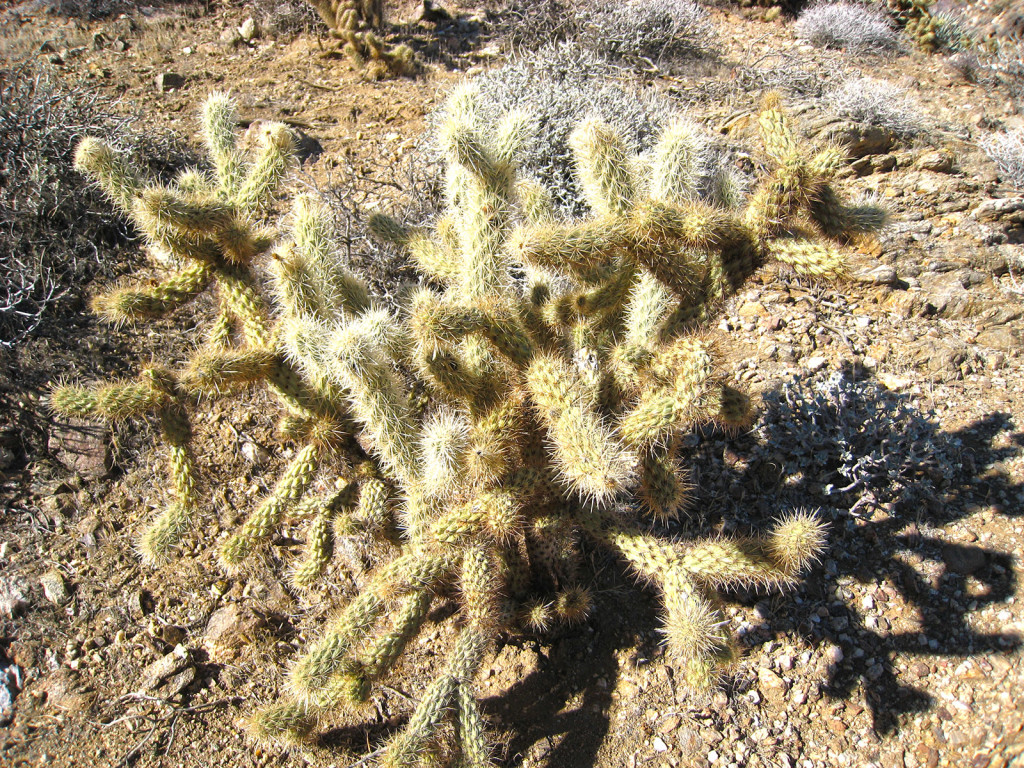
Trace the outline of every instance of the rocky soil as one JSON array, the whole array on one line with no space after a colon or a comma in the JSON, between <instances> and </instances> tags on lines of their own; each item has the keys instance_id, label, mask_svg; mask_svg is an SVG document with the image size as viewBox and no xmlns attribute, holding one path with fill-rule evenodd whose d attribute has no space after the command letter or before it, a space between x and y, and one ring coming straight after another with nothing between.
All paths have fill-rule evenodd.
<instances>
[{"instance_id":1,"label":"rocky soil","mask_svg":"<svg viewBox=\"0 0 1024 768\"><path fill-rule=\"evenodd\" d=\"M654 596L635 586L622 567L593 552L598 606L581 629L508 641L478 680L487 716L504 741L500 765L556 768L594 766L981 768L1024 764L1023 590L1018 578L1024 540L1024 356L1024 199L1005 186L976 143L989 130L1020 125L1021 84L998 72L952 66L948 58L910 50L890 59L814 49L794 41L790 22L720 7L711 13L722 40L717 58L645 75L645 87L659 89L690 115L742 147L752 145L752 116L764 89L780 90L808 137L845 142L853 154L841 187L884 201L892 222L879 238L857 244L847 281L813 284L780 270L766 270L728 304L715 332L737 381L758 396L759 416L751 430L735 436L710 431L690 437L696 515L724 533L756 526L787 506L816 506L830 523L829 550L799 588L785 595L732 594L728 608L746 652L718 690L698 697L683 686L662 656ZM157 502L161 460L145 423L110 432L96 425L47 424L50 453L26 456L9 440L0 455L0 764L14 766L354 766L407 715L447 643L448 625L429 626L370 708L332 726L316 746L286 753L248 741L240 724L253 704L274 697L289 661L365 577L365 556L355 542L338 556L324 585L309 595L292 594L279 579L302 533L287 530L253 572L225 577L207 545L238 522L290 454L271 452L273 425L258 401L219 401L198 420L196 441L210 500L209 528L196 537L193 555L156 570L143 567L132 552L133 533ZM247 120L284 119L320 145L296 182L323 185L378 178L382 162L413 153L426 116L461 72L502 63L501 40L489 38L487 9L452 6L457 23L408 23L393 34L413 39L430 68L419 78L368 84L314 32L271 33L245 27L251 7L170 5L126 17L71 23L29 4L5 12L0 47L144 113L153 130L194 135L194 110L211 89L232 89ZM130 369L135 361L176 358L185 341L167 343L167 333L197 321L202 305L150 327L110 330L91 321L72 339L54 333L19 350L20 370L38 363L65 374ZM863 73L905 86L924 113L924 127L913 140L845 120L829 111L825 95L844 79ZM37 397L26 387L24 407L46 420Z\"/></svg>"}]
</instances>

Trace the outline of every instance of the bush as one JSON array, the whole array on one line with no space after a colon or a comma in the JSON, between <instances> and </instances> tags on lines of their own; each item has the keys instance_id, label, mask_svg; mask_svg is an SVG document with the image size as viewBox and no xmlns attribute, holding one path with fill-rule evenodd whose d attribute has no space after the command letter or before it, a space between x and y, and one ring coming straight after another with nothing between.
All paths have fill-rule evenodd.
<instances>
[{"instance_id":1,"label":"bush","mask_svg":"<svg viewBox=\"0 0 1024 768\"><path fill-rule=\"evenodd\" d=\"M107 104L78 90L69 91L54 84L49 77L22 66L0 70L0 208L0 346L14 345L35 330L47 312L61 297L99 272L111 273L100 259L98 249L108 249L127 235L124 225L71 165L69 156L76 142L89 133L122 134L125 121L113 118Z\"/></svg>"},{"instance_id":2,"label":"bush","mask_svg":"<svg viewBox=\"0 0 1024 768\"><path fill-rule=\"evenodd\" d=\"M817 47L838 48L847 48L865 52L890 52L899 48L899 42L895 32L882 14L862 6L846 3L832 3L810 7L800 15L794 27L795 35Z\"/></svg>"},{"instance_id":3,"label":"bush","mask_svg":"<svg viewBox=\"0 0 1024 768\"><path fill-rule=\"evenodd\" d=\"M714 43L715 31L709 21L707 12L696 3L685 0L632 0L596 11L591 8L580 10L583 21L579 38L582 44L610 60L644 68L653 64L660 68L667 62L680 57L707 55Z\"/></svg>"},{"instance_id":4,"label":"bush","mask_svg":"<svg viewBox=\"0 0 1024 768\"><path fill-rule=\"evenodd\" d=\"M935 490L948 486L962 471L957 448L941 438L934 420L912 408L904 398L869 380L858 380L848 373L832 372L790 382L764 396L763 411L753 431L760 444L785 457L788 465L821 485L821 493L837 506L854 510L862 505L891 505L899 511L911 510L933 498Z\"/></svg>"},{"instance_id":5,"label":"bush","mask_svg":"<svg viewBox=\"0 0 1024 768\"><path fill-rule=\"evenodd\" d=\"M1000 134L993 134L982 142L981 147L988 157L995 162L1006 181L1010 183L1015 189L1024 190L1024 127L1012 131Z\"/></svg>"},{"instance_id":6,"label":"bush","mask_svg":"<svg viewBox=\"0 0 1024 768\"><path fill-rule=\"evenodd\" d=\"M925 121L924 116L904 89L886 81L865 77L847 80L827 98L832 109L840 115L853 121L883 128L903 138L913 137L923 130Z\"/></svg>"},{"instance_id":7,"label":"bush","mask_svg":"<svg viewBox=\"0 0 1024 768\"><path fill-rule=\"evenodd\" d=\"M270 35L293 34L313 31L322 23L322 19L311 5L303 0L255 0L252 6L260 28Z\"/></svg>"},{"instance_id":8,"label":"bush","mask_svg":"<svg viewBox=\"0 0 1024 768\"><path fill-rule=\"evenodd\" d=\"M574 173L573 152L569 143L570 133L578 123L589 116L597 116L614 127L633 152L643 152L651 147L660 130L675 115L672 105L661 96L629 89L613 81L614 69L596 54L572 44L554 44L511 65L481 75L473 81L478 90L477 103L481 114L487 119L496 121L507 110L525 110L531 114L533 135L521 154L520 167L525 174L534 176L550 190L555 204L562 214L578 216L586 211L582 187ZM723 184L737 186L733 176L723 178L723 151L713 145L709 136L704 150L707 160L701 188L707 196L715 185L710 176L715 175Z\"/></svg>"},{"instance_id":9,"label":"bush","mask_svg":"<svg viewBox=\"0 0 1024 768\"><path fill-rule=\"evenodd\" d=\"M494 35L503 40L514 51L533 51L555 43L564 42L577 36L579 32L578 4L572 0L510 0L498 14L491 26Z\"/></svg>"}]
</instances>

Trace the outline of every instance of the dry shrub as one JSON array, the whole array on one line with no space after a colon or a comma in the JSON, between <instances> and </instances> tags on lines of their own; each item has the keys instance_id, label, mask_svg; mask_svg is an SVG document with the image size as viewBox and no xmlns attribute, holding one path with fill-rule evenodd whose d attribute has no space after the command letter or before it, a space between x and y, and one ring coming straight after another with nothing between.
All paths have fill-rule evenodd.
<instances>
[{"instance_id":1,"label":"dry shrub","mask_svg":"<svg viewBox=\"0 0 1024 768\"><path fill-rule=\"evenodd\" d=\"M71 156L78 141L87 135L100 133L116 140L130 132L129 120L115 116L109 103L80 89L67 89L45 72L33 71L27 64L0 69L0 198L0 346L13 346L31 334L63 296L78 291L95 275L111 276L117 267L99 256L127 240L129 233L123 220L112 212L100 194L72 167ZM157 139L149 139L147 155L169 161L173 151Z\"/></svg>"},{"instance_id":2,"label":"dry shrub","mask_svg":"<svg viewBox=\"0 0 1024 768\"><path fill-rule=\"evenodd\" d=\"M802 13L794 26L795 35L817 47L853 49L859 52L889 53L899 49L899 42L896 32L880 12L856 4L839 2L817 5L809 8Z\"/></svg>"},{"instance_id":3,"label":"dry shrub","mask_svg":"<svg viewBox=\"0 0 1024 768\"><path fill-rule=\"evenodd\" d=\"M828 97L830 107L840 115L853 121L886 129L903 138L912 138L925 129L925 118L916 104L905 90L890 82L867 77L849 79Z\"/></svg>"},{"instance_id":4,"label":"dry shrub","mask_svg":"<svg viewBox=\"0 0 1024 768\"><path fill-rule=\"evenodd\" d=\"M1004 133L990 135L981 144L982 149L998 167L1005 180L1012 185L1015 189L1024 190L1024 127Z\"/></svg>"}]
</instances>

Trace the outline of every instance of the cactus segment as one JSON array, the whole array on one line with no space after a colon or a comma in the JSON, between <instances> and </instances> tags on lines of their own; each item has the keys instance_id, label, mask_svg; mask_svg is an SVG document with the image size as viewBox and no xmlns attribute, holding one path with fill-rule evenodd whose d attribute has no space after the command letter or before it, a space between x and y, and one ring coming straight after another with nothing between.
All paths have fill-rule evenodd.
<instances>
[{"instance_id":1,"label":"cactus segment","mask_svg":"<svg viewBox=\"0 0 1024 768\"><path fill-rule=\"evenodd\" d=\"M234 568L241 564L254 548L270 535L279 522L284 511L300 499L313 479L324 457L322 449L317 443L310 443L297 453L269 496L265 498L258 508L246 521L239 532L230 537L221 550L221 560L228 568Z\"/></svg>"}]
</instances>

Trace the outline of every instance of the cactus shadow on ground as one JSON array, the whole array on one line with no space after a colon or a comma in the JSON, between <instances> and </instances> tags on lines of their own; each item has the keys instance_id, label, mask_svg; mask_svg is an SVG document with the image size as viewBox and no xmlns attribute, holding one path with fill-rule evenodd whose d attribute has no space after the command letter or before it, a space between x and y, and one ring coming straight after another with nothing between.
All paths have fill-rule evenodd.
<instances>
[{"instance_id":1,"label":"cactus shadow on ground","mask_svg":"<svg viewBox=\"0 0 1024 768\"><path fill-rule=\"evenodd\" d=\"M746 505L755 516L784 506L822 504L824 518L831 518L828 549L806 581L805 600L770 599L769 619L745 637L750 645L759 645L780 634L796 634L812 647L835 644L841 651L840 662L830 666L822 695L837 699L852 699L861 687L877 734L897 733L903 716L938 705L926 691L907 684L905 669L918 660L950 659L954 665L968 659L1011 653L1022 646L1020 636L994 628L979 614L1009 598L1015 591L1018 564L1012 554L986 542L961 543L977 531L990 532L993 544L1001 539L1000 530L1018 517L1023 489L1003 468L1003 463L1018 455L1024 439L1008 413L994 412L952 431L943 431L933 417L917 409L907 396L886 390L871 380L849 381L836 392L821 376L795 381L792 388L806 392L817 389L810 400L770 392L754 431L728 444L734 461L719 481L722 487L743 489L738 501L716 492L713 484L697 483L697 508L736 506L724 514L726 520ZM870 611L842 593L855 584L886 588ZM697 468L720 473L721 467L708 466L723 445L714 442ZM826 492L829 482L846 487L849 480L851 490Z\"/></svg>"}]
</instances>

